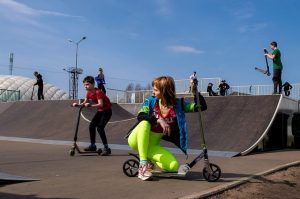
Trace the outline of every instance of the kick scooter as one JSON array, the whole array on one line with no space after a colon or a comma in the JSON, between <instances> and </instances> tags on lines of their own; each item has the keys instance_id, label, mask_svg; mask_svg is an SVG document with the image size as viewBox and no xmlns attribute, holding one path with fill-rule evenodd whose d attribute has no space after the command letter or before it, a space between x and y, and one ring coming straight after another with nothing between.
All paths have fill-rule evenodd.
<instances>
[{"instance_id":1,"label":"kick scooter","mask_svg":"<svg viewBox=\"0 0 300 199\"><path fill-rule=\"evenodd\" d=\"M79 111L77 119L76 130L75 128L74 142L69 152L70 157L75 155L75 151L76 151L80 154L85 154L98 153L96 154L101 155L102 151L103 150L99 149L96 151L81 151L79 147L76 142L77 142L79 125L80 124L80 120L82 109L86 106L78 106L78 105L75 107L79 107Z\"/></svg>"},{"instance_id":2,"label":"kick scooter","mask_svg":"<svg viewBox=\"0 0 300 199\"><path fill-rule=\"evenodd\" d=\"M272 75L271 74L269 68L268 59L267 61L267 56L265 56L265 60L267 68L267 70L264 70L260 68L256 67L255 66L255 70L256 70L262 73L267 75L268 76ZM264 51L265 54L268 53L268 52L265 48Z\"/></svg>"},{"instance_id":3,"label":"kick scooter","mask_svg":"<svg viewBox=\"0 0 300 199\"><path fill-rule=\"evenodd\" d=\"M202 146L201 144L202 152L189 163L184 164L180 166L177 173L171 172L156 171L152 172L153 176L158 177L184 177L189 172L191 168L195 166L197 162L199 162L203 157L204 159L204 167L202 173L203 176L206 181L210 182L214 182L218 180L221 176L221 170L219 166L215 164L209 162L207 148L205 141L203 123L202 116L200 108L200 102L199 98L198 89L196 89L196 94L198 109L199 116L200 134L202 141ZM129 159L124 162L123 165L123 172L126 176L130 177L134 177L138 175L139 163L139 159L138 155L131 153L128 154L134 157L134 158Z\"/></svg>"}]
</instances>

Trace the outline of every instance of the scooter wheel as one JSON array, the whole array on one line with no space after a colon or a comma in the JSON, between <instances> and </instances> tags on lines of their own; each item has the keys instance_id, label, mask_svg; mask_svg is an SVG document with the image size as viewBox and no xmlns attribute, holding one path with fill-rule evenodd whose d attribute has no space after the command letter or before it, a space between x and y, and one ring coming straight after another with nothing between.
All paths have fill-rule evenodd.
<instances>
[{"instance_id":1,"label":"scooter wheel","mask_svg":"<svg viewBox=\"0 0 300 199\"><path fill-rule=\"evenodd\" d=\"M203 173L202 173L204 178L209 182L214 182L218 180L221 176L221 170L219 166L211 163L209 164L211 171L211 172L206 169L208 168L204 167L203 169Z\"/></svg>"},{"instance_id":2,"label":"scooter wheel","mask_svg":"<svg viewBox=\"0 0 300 199\"><path fill-rule=\"evenodd\" d=\"M71 156L74 156L75 154L75 150L73 149L72 148L69 152L70 157Z\"/></svg>"},{"instance_id":3,"label":"scooter wheel","mask_svg":"<svg viewBox=\"0 0 300 199\"><path fill-rule=\"evenodd\" d=\"M139 162L135 159L130 159L126 161L123 164L123 172L126 176L130 177L134 177L138 175Z\"/></svg>"},{"instance_id":4,"label":"scooter wheel","mask_svg":"<svg viewBox=\"0 0 300 199\"><path fill-rule=\"evenodd\" d=\"M102 149L99 148L97 151L98 155L101 155L102 153Z\"/></svg>"}]
</instances>

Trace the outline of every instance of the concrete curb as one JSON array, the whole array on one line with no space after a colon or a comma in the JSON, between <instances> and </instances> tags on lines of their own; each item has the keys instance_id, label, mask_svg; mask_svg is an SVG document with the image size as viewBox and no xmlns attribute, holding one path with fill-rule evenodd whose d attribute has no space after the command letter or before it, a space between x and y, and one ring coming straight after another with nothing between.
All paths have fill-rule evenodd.
<instances>
[{"instance_id":1,"label":"concrete curb","mask_svg":"<svg viewBox=\"0 0 300 199\"><path fill-rule=\"evenodd\" d=\"M291 167L300 165L300 160L298 161L292 162L287 164L281 165L265 171L252 175L248 177L244 177L237 180L233 182L225 184L226 185L220 185L216 187L194 194L182 197L179 198L182 199L196 199L205 198L231 189L246 183L252 179L256 178L255 177L268 175L278 171L280 171L288 168Z\"/></svg>"}]
</instances>

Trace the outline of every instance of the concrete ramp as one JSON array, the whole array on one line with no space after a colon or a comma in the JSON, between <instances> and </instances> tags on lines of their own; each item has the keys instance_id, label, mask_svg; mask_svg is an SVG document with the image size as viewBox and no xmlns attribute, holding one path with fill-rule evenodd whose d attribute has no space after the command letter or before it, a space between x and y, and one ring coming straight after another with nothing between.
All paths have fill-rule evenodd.
<instances>
[{"instance_id":1,"label":"concrete ramp","mask_svg":"<svg viewBox=\"0 0 300 199\"><path fill-rule=\"evenodd\" d=\"M73 100L62 100L58 101L25 101L5 103L0 103L0 110L2 110L0 117L1 124L0 127L0 136L5 136L26 138L30 138L56 140L67 140L71 141L73 140L76 124L78 113L78 108L71 107ZM116 139L111 139L110 143L114 142L119 143L118 141L123 141L123 133L127 126L133 125L136 121L135 117L131 114L123 109L117 104L113 104L112 108L113 114L109 124L107 126L108 139L110 139L110 132L116 136ZM90 124L83 119L81 119L79 129L78 137L79 141L89 141L89 136L88 125ZM84 109L83 113L87 119L91 119L92 115L95 113L92 108Z\"/></svg>"},{"instance_id":2,"label":"concrete ramp","mask_svg":"<svg viewBox=\"0 0 300 199\"><path fill-rule=\"evenodd\" d=\"M13 175L6 173L0 172L0 184L13 183L21 182L38 181L39 179L30 178L21 176Z\"/></svg>"},{"instance_id":3,"label":"concrete ramp","mask_svg":"<svg viewBox=\"0 0 300 199\"><path fill-rule=\"evenodd\" d=\"M268 131L277 113L284 111L294 112L297 111L297 102L279 95L272 95L268 96L238 96L216 97L207 97L206 99L208 106L208 110L203 113L204 123L204 129L206 141L209 150L225 154L231 154L232 156L240 154L245 155L253 150L264 137ZM189 137L191 148L197 148L201 142L199 134L199 127L198 116L195 112L191 114L187 114L188 124L190 136ZM287 109L286 104L290 104Z\"/></svg>"},{"instance_id":4,"label":"concrete ramp","mask_svg":"<svg viewBox=\"0 0 300 199\"><path fill-rule=\"evenodd\" d=\"M245 155L252 151L267 134L277 114L281 112L291 115L293 113L299 111L299 103L281 95L271 95L269 96L237 96L215 97L205 97L208 105L208 110L203 112L205 136L210 155L221 156L226 156ZM78 113L78 109L70 106L73 101L69 100L61 101L33 101L8 103L0 104L0 136L48 140L73 141L74 134ZM125 110L138 110L139 105L133 104L131 109L128 104L124 110L119 104L112 104L113 115L110 121L106 127L106 132L109 144L127 145L127 141L124 137L128 131L136 122L136 113L130 113ZM188 123L189 133L189 152L198 153L202 142L200 138L198 113L186 113ZM84 109L81 116L81 122L79 127L78 142L89 142L89 135L88 124L96 110ZM163 145L170 147L175 147L174 145L164 142ZM97 143L99 143L99 136L97 136Z\"/></svg>"}]
</instances>

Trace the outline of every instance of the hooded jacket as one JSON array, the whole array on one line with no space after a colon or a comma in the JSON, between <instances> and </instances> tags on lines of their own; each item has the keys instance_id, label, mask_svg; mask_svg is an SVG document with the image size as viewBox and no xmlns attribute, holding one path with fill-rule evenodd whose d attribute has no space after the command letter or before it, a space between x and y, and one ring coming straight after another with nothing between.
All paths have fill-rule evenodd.
<instances>
[{"instance_id":1,"label":"hooded jacket","mask_svg":"<svg viewBox=\"0 0 300 199\"><path fill-rule=\"evenodd\" d=\"M185 112L193 112L198 111L198 109L195 103L186 102L183 98L179 99L176 99L176 103L174 107L176 114L177 122L179 130L179 135L171 132L170 136L165 135L162 139L173 143L183 151L183 153L187 154L188 140L188 133L187 124L185 116ZM153 110L156 103L157 103L157 99L153 96L149 96L151 97L146 98L139 112L138 117L138 121L146 120L150 122L151 123L155 123L157 120L153 114Z\"/></svg>"}]
</instances>

